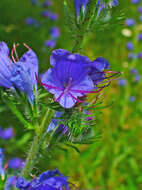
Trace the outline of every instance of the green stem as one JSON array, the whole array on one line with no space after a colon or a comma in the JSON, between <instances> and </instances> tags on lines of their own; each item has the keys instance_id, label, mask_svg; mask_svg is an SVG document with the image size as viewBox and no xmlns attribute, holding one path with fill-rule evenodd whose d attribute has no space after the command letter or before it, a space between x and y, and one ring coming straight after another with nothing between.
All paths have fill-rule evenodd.
<instances>
[{"instance_id":1,"label":"green stem","mask_svg":"<svg viewBox=\"0 0 142 190\"><path fill-rule=\"evenodd\" d=\"M47 127L51 121L52 118L54 113L52 110L48 109L46 112L46 113L42 121L41 125L36 127L36 134L33 140L31 148L27 158L26 163L24 167L22 172L22 176L25 178L28 178L30 175L34 167L37 162L37 159L41 144L43 140L44 133L46 132Z\"/></svg>"},{"instance_id":2,"label":"green stem","mask_svg":"<svg viewBox=\"0 0 142 190\"><path fill-rule=\"evenodd\" d=\"M31 173L33 168L35 164L36 158L38 154L40 147L40 143L41 137L38 135L36 135L33 140L31 148L27 158L26 163L22 172L22 176L25 178L28 178Z\"/></svg>"}]
</instances>

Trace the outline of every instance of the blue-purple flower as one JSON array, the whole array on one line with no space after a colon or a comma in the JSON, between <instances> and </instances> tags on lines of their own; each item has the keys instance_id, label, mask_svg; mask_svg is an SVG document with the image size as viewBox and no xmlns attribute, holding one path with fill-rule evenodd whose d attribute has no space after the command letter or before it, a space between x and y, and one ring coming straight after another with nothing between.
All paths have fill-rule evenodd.
<instances>
[{"instance_id":1,"label":"blue-purple flower","mask_svg":"<svg viewBox=\"0 0 142 190\"><path fill-rule=\"evenodd\" d=\"M51 5L51 0L45 0L44 5L46 7L52 6Z\"/></svg>"},{"instance_id":2,"label":"blue-purple flower","mask_svg":"<svg viewBox=\"0 0 142 190\"><path fill-rule=\"evenodd\" d=\"M79 54L71 54L71 53L67 51L62 49L59 49L52 52L52 55L50 59L50 63L53 67L43 74L41 80L42 84L44 87L46 89L51 93L55 95L56 101L62 106L66 108L69 108L73 107L78 100L77 97L81 97L85 95L91 91L94 90L94 86L93 82L89 76L88 74L89 70L89 66L90 60L86 57Z\"/></svg>"},{"instance_id":3,"label":"blue-purple flower","mask_svg":"<svg viewBox=\"0 0 142 190\"><path fill-rule=\"evenodd\" d=\"M23 167L23 160L17 157L15 158L10 159L8 163L8 167L12 169L18 169Z\"/></svg>"},{"instance_id":4,"label":"blue-purple flower","mask_svg":"<svg viewBox=\"0 0 142 190\"><path fill-rule=\"evenodd\" d=\"M135 75L136 74L138 73L138 70L134 68L130 70L131 73Z\"/></svg>"},{"instance_id":5,"label":"blue-purple flower","mask_svg":"<svg viewBox=\"0 0 142 190\"><path fill-rule=\"evenodd\" d=\"M44 86L45 90L46 89L55 96L56 100L61 106L66 108L70 108L74 106L76 102L81 102L78 98L78 97L82 97L89 93L96 93L103 89L101 87L98 91L97 88L97 84L103 80L105 79L105 75L104 70L109 68L109 63L106 59L102 58L101 57L96 59L95 61L91 62L89 58L81 55L79 54L73 54L65 50L61 49L56 49L58 50L53 51L50 59L50 63L53 67L43 74L42 75L40 83Z\"/></svg>"},{"instance_id":6,"label":"blue-purple flower","mask_svg":"<svg viewBox=\"0 0 142 190\"><path fill-rule=\"evenodd\" d=\"M135 82L138 82L141 78L141 76L140 75L136 75L134 79Z\"/></svg>"},{"instance_id":7,"label":"blue-purple flower","mask_svg":"<svg viewBox=\"0 0 142 190\"><path fill-rule=\"evenodd\" d=\"M56 41L54 40L46 40L45 43L46 48L47 47L54 48L56 45Z\"/></svg>"},{"instance_id":8,"label":"blue-purple flower","mask_svg":"<svg viewBox=\"0 0 142 190\"><path fill-rule=\"evenodd\" d=\"M8 177L5 183L4 190L11 190L11 187L15 187L17 180L17 176L11 176L9 177Z\"/></svg>"},{"instance_id":9,"label":"blue-purple flower","mask_svg":"<svg viewBox=\"0 0 142 190\"><path fill-rule=\"evenodd\" d=\"M28 19L27 17L25 21L26 25L31 26L32 25L36 27L40 26L39 25L38 21L35 19L31 17L28 17Z\"/></svg>"},{"instance_id":10,"label":"blue-purple flower","mask_svg":"<svg viewBox=\"0 0 142 190\"><path fill-rule=\"evenodd\" d=\"M5 128L3 131L0 127L0 138L5 140L9 140L10 139L14 136L13 132L13 128L9 127L11 128Z\"/></svg>"},{"instance_id":11,"label":"blue-purple flower","mask_svg":"<svg viewBox=\"0 0 142 190\"><path fill-rule=\"evenodd\" d=\"M136 22L133 18L129 18L125 20L125 25L131 27L129 26L133 26L137 23Z\"/></svg>"},{"instance_id":12,"label":"blue-purple flower","mask_svg":"<svg viewBox=\"0 0 142 190\"><path fill-rule=\"evenodd\" d=\"M42 16L50 19L54 21L56 21L58 19L58 15L57 14L47 10L45 12L44 10L41 14Z\"/></svg>"},{"instance_id":13,"label":"blue-purple flower","mask_svg":"<svg viewBox=\"0 0 142 190\"><path fill-rule=\"evenodd\" d=\"M138 36L138 40L141 41L142 41L142 34L141 32Z\"/></svg>"},{"instance_id":14,"label":"blue-purple flower","mask_svg":"<svg viewBox=\"0 0 142 190\"><path fill-rule=\"evenodd\" d=\"M132 0L130 1L134 4L137 4L141 1L139 0Z\"/></svg>"},{"instance_id":15,"label":"blue-purple flower","mask_svg":"<svg viewBox=\"0 0 142 190\"><path fill-rule=\"evenodd\" d=\"M51 28L50 31L50 35L52 39L57 39L59 37L60 33L60 31L58 27L55 26Z\"/></svg>"},{"instance_id":16,"label":"blue-purple flower","mask_svg":"<svg viewBox=\"0 0 142 190\"><path fill-rule=\"evenodd\" d=\"M120 86L125 86L127 82L126 79L120 79L118 82Z\"/></svg>"},{"instance_id":17,"label":"blue-purple flower","mask_svg":"<svg viewBox=\"0 0 142 190\"><path fill-rule=\"evenodd\" d=\"M138 8L138 12L142 14L142 6L141 6L139 7Z\"/></svg>"},{"instance_id":18,"label":"blue-purple flower","mask_svg":"<svg viewBox=\"0 0 142 190\"><path fill-rule=\"evenodd\" d=\"M21 190L65 190L63 189L69 190L68 179L68 177L66 177L60 173L56 168L55 170L51 171L49 171L42 173L39 177L35 178L31 181L27 181L27 180L21 177L19 177L17 183L16 187Z\"/></svg>"},{"instance_id":19,"label":"blue-purple flower","mask_svg":"<svg viewBox=\"0 0 142 190\"><path fill-rule=\"evenodd\" d=\"M129 99L130 102L134 102L136 99L136 97L134 96L130 96Z\"/></svg>"},{"instance_id":20,"label":"blue-purple flower","mask_svg":"<svg viewBox=\"0 0 142 190\"><path fill-rule=\"evenodd\" d=\"M131 51L131 49L132 51L134 47L132 42L128 42L126 45L126 48Z\"/></svg>"},{"instance_id":21,"label":"blue-purple flower","mask_svg":"<svg viewBox=\"0 0 142 190\"><path fill-rule=\"evenodd\" d=\"M142 13L139 17L139 19L142 23Z\"/></svg>"},{"instance_id":22,"label":"blue-purple flower","mask_svg":"<svg viewBox=\"0 0 142 190\"><path fill-rule=\"evenodd\" d=\"M7 88L12 88L14 89L15 87L22 92L25 92L31 104L33 103L34 97L33 89L37 87L37 83L36 79L35 74L38 75L38 60L36 55L33 50L32 50L26 45L25 45L28 49L28 51L19 59L16 51L16 47L15 45L11 52L13 63L9 57L9 50L6 44L7 43L1 42L0 45L0 86ZM14 51L16 55L16 61L13 55Z\"/></svg>"}]
</instances>

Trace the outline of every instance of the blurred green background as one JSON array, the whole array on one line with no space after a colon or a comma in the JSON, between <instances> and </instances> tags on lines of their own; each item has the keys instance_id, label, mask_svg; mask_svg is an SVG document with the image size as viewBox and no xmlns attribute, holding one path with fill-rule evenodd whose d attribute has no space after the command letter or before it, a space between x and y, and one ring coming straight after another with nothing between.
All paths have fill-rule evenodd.
<instances>
[{"instance_id":1,"label":"blurred green background","mask_svg":"<svg viewBox=\"0 0 142 190\"><path fill-rule=\"evenodd\" d=\"M71 149L66 152L62 150L54 150L51 157L45 153L39 165L40 170L58 168L64 174L70 177L70 181L76 185L81 189L115 190L142 190L142 97L142 79L134 83L134 77L130 71L133 67L138 70L140 76L142 72L142 59L136 59L133 61L128 60L128 51L126 48L126 43L131 40L135 46L134 53L138 53L142 51L142 42L138 42L137 36L142 30L142 24L139 20L139 14L136 10L140 4L136 5L132 4L130 0L119 0L119 6L116 8L125 14L125 18L136 18L136 25L130 28L126 27L123 21L119 24L102 31L96 31L86 37L83 45L82 54L86 55L92 60L99 56L105 57L111 63L111 70L114 70L123 72L121 77L126 79L126 86L120 86L117 81L113 81L111 85L104 90L103 98L104 96L103 106L111 104L106 108L102 109L100 114L96 116L95 128L102 128L102 136L100 140L90 145L78 146L81 152L80 154ZM48 8L41 6L42 2L39 6L31 4L30 0L0 0L0 41L5 41L11 49L14 42L21 44L18 51L21 56L25 50L21 43L27 43L36 53L39 59L40 72L47 70L49 66L49 57L51 52L44 44L50 37L49 31L52 26L59 26L61 34L57 42L56 48L61 48L71 50L73 43L64 21L66 19L63 13L63 0L52 0L52 6ZM14 127L15 137L9 141L1 142L3 147L6 149L7 157L14 156L25 158L25 154L30 145L30 141L32 138L32 134L27 132L21 125L10 111L0 102L0 125L4 128L10 126ZM58 21L52 21L41 16L41 12L48 9L60 15ZM24 23L27 17L32 17L40 22L39 27L28 26ZM128 38L124 29L127 29L131 34ZM131 96L135 96L135 101L130 101Z\"/></svg>"}]
</instances>

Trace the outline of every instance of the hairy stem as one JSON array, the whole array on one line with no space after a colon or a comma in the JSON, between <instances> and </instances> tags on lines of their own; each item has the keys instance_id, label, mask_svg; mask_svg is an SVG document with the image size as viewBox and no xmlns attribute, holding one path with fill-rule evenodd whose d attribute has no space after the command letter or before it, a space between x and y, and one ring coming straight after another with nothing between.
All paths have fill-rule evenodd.
<instances>
[{"instance_id":1,"label":"hairy stem","mask_svg":"<svg viewBox=\"0 0 142 190\"><path fill-rule=\"evenodd\" d=\"M41 144L43 140L44 133L46 132L46 129L50 122L53 116L54 112L52 110L48 109L45 114L40 126L37 126L37 130L35 136L33 140L32 145L27 158L26 163L24 167L22 172L22 176L25 178L29 178L30 175L34 167L37 162L38 159L37 159L39 152Z\"/></svg>"}]
</instances>

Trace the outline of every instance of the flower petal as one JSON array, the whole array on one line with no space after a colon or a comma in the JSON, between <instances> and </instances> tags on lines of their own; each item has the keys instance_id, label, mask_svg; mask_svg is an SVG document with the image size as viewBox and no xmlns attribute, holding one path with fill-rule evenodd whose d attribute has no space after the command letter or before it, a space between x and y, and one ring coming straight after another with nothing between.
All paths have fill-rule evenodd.
<instances>
[{"instance_id":1,"label":"flower petal","mask_svg":"<svg viewBox=\"0 0 142 190\"><path fill-rule=\"evenodd\" d=\"M9 79L11 78L11 71L13 63L12 62L8 57L7 55L1 52L0 53L0 86L4 86L4 87L8 88L12 87L12 84Z\"/></svg>"},{"instance_id":2,"label":"flower petal","mask_svg":"<svg viewBox=\"0 0 142 190\"><path fill-rule=\"evenodd\" d=\"M1 43L0 41L0 52L5 53L8 57L9 53L9 49L6 43L2 41Z\"/></svg>"},{"instance_id":3,"label":"flower petal","mask_svg":"<svg viewBox=\"0 0 142 190\"><path fill-rule=\"evenodd\" d=\"M33 89L33 85L34 85L32 80L31 79L31 75L30 70L31 69L27 68L27 65L21 62L17 62L15 63L14 63L12 71L12 75L11 79L10 79L13 84L21 91L25 92L27 95L30 102L31 103L33 103L34 98Z\"/></svg>"},{"instance_id":4,"label":"flower petal","mask_svg":"<svg viewBox=\"0 0 142 190\"><path fill-rule=\"evenodd\" d=\"M73 95L75 98L74 98L70 95L67 93L63 93L63 94L58 101L61 106L68 109L69 108L73 107L75 105L76 101L76 99L74 99L78 97L75 95L76 96ZM59 99L57 98L61 95L58 93L55 94L56 99Z\"/></svg>"},{"instance_id":5,"label":"flower petal","mask_svg":"<svg viewBox=\"0 0 142 190\"><path fill-rule=\"evenodd\" d=\"M62 49L58 49L53 51L51 56L50 57L50 64L53 66L55 66L58 60L64 57L64 56L71 55L69 54L71 53L66 50Z\"/></svg>"},{"instance_id":6,"label":"flower petal","mask_svg":"<svg viewBox=\"0 0 142 190\"><path fill-rule=\"evenodd\" d=\"M98 58L94 60L91 64L91 66L101 72L102 71L105 69L109 69L110 65L110 64L105 58L99 57Z\"/></svg>"},{"instance_id":7,"label":"flower petal","mask_svg":"<svg viewBox=\"0 0 142 190\"><path fill-rule=\"evenodd\" d=\"M35 85L37 85L37 81L35 75L38 75L38 59L34 51L30 49L30 50L25 53L24 54L20 59L20 61L26 63L26 67L29 67L31 71L30 73L31 77L31 79Z\"/></svg>"}]
</instances>

